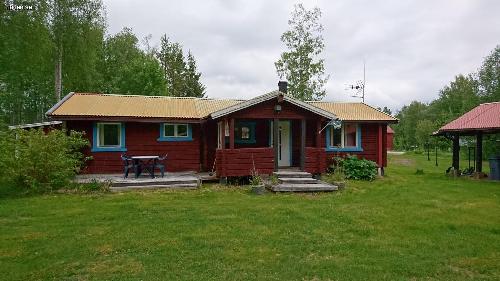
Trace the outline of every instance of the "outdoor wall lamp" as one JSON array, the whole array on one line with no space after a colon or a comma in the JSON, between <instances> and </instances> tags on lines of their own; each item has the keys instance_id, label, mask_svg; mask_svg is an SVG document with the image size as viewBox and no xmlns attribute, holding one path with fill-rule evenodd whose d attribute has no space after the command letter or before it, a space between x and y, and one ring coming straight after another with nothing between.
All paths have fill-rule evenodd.
<instances>
[{"instance_id":1,"label":"outdoor wall lamp","mask_svg":"<svg viewBox=\"0 0 500 281\"><path fill-rule=\"evenodd\" d=\"M282 108L281 109L281 105L277 104L279 105L275 105L275 112L279 112L277 113L281 112Z\"/></svg>"}]
</instances>

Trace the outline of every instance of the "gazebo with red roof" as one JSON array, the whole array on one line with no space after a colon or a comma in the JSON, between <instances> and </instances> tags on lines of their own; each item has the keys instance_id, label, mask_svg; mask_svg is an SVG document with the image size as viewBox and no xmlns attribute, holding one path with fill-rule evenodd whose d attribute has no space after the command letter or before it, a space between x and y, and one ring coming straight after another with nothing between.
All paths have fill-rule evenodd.
<instances>
[{"instance_id":1,"label":"gazebo with red roof","mask_svg":"<svg viewBox=\"0 0 500 281\"><path fill-rule=\"evenodd\" d=\"M440 135L452 139L453 143L453 166L455 170L459 170L459 137L476 135L476 172L482 172L482 138L483 134L491 134L500 132L500 102L493 102L481 104L465 114L442 127L432 135Z\"/></svg>"}]
</instances>

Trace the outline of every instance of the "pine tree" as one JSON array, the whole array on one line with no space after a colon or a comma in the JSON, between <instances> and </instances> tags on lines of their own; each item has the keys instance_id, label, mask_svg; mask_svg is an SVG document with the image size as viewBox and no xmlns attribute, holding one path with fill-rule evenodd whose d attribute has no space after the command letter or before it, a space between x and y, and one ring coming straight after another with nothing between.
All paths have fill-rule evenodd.
<instances>
[{"instance_id":1,"label":"pine tree","mask_svg":"<svg viewBox=\"0 0 500 281\"><path fill-rule=\"evenodd\" d=\"M166 88L169 95L174 96L185 96L184 90L185 90L184 82L184 78L186 66L182 49L181 45L178 43L171 42L167 36L163 35L161 39L160 48L156 55L157 58L160 62L161 67L163 71L166 84Z\"/></svg>"},{"instance_id":2,"label":"pine tree","mask_svg":"<svg viewBox=\"0 0 500 281\"><path fill-rule=\"evenodd\" d=\"M192 51L188 51L187 61L186 76L185 75L186 83L185 82L187 94L190 96L197 97L204 97L205 93L205 87L200 81L201 73L197 71L197 68L195 59L191 52Z\"/></svg>"},{"instance_id":3,"label":"pine tree","mask_svg":"<svg viewBox=\"0 0 500 281\"><path fill-rule=\"evenodd\" d=\"M165 86L170 96L186 97L190 96L195 97L204 97L205 86L200 83L201 73L197 71L196 62L191 52L188 52L187 60L184 56L182 47L179 43L171 42L167 36L163 35L161 38L159 51L156 52L156 56L160 63L164 76L166 84Z\"/></svg>"}]
</instances>

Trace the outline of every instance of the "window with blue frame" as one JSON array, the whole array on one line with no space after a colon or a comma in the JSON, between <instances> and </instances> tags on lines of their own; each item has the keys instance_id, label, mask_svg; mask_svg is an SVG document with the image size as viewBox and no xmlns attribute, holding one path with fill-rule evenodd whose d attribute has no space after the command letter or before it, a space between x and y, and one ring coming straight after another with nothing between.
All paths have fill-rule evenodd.
<instances>
[{"instance_id":1,"label":"window with blue frame","mask_svg":"<svg viewBox=\"0 0 500 281\"><path fill-rule=\"evenodd\" d=\"M126 151L125 144L125 126L123 123L113 122L96 122L93 126L93 137L92 152L97 152L120 151Z\"/></svg>"},{"instance_id":2,"label":"window with blue frame","mask_svg":"<svg viewBox=\"0 0 500 281\"><path fill-rule=\"evenodd\" d=\"M331 151L358 152L363 151L361 144L361 128L359 124L351 123L343 123L339 124L335 124L328 127L326 134L327 150Z\"/></svg>"},{"instance_id":3,"label":"window with blue frame","mask_svg":"<svg viewBox=\"0 0 500 281\"><path fill-rule=\"evenodd\" d=\"M192 141L192 129L190 124L174 123L161 123L160 126L160 136L157 141Z\"/></svg>"}]
</instances>

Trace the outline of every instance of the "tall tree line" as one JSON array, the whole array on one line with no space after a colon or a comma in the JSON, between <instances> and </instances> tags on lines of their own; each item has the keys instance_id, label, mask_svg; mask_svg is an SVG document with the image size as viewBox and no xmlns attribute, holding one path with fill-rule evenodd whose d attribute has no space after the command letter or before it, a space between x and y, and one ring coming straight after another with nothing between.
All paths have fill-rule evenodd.
<instances>
[{"instance_id":1,"label":"tall tree line","mask_svg":"<svg viewBox=\"0 0 500 281\"><path fill-rule=\"evenodd\" d=\"M12 11L7 9L6 5L0 5L0 73L0 122L10 124L31 123L45 120L45 112L63 96L69 92L96 92L124 94L185 96L204 96L205 88L200 81L201 73L197 71L196 61L190 51L185 59L181 44L168 42L176 47L175 52L166 52L163 62L157 54L163 49L163 43L158 50L149 46L142 46L137 37L128 27L116 34L106 36L106 21L104 7L101 0L44 0L28 2L34 9ZM180 74L183 82L173 88L169 81L179 78L171 76L170 69L178 68L177 61L171 58L180 54L183 61L181 70L175 75Z\"/></svg>"},{"instance_id":2,"label":"tall tree line","mask_svg":"<svg viewBox=\"0 0 500 281\"><path fill-rule=\"evenodd\" d=\"M161 37L159 49L155 51L155 54L160 63L163 73L165 81L165 90L174 96L188 97L186 96L203 97L205 94L205 86L200 81L201 73L198 72L195 59L191 51L188 51L186 58L185 56L181 44L170 41L166 34Z\"/></svg>"},{"instance_id":3,"label":"tall tree line","mask_svg":"<svg viewBox=\"0 0 500 281\"><path fill-rule=\"evenodd\" d=\"M477 72L466 75L460 74L456 76L454 80L440 90L438 98L428 104L415 101L403 107L396 115L400 122L393 126L395 131L395 145L401 149L423 148L426 143L435 143L444 149L449 148L450 142L442 139L431 138L431 134L445 124L453 120L482 103L500 101L500 44L486 57ZM500 139L500 135L493 135L485 136L484 141L485 152L483 156L487 157L499 149L497 140Z\"/></svg>"}]
</instances>

